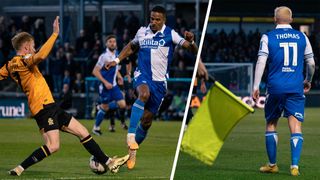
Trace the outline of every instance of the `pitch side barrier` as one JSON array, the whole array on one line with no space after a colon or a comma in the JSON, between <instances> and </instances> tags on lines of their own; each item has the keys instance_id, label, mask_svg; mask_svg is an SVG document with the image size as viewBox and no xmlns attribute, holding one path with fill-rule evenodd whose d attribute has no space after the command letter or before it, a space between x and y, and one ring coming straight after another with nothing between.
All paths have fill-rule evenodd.
<instances>
[{"instance_id":1,"label":"pitch side barrier","mask_svg":"<svg viewBox=\"0 0 320 180\"><path fill-rule=\"evenodd\" d=\"M21 92L6 92L0 91L0 120L6 118L19 119L24 118L31 117L26 96ZM98 96L97 91L91 92L88 91L90 87L87 87L89 84L89 82L95 82L100 83L94 78L88 78L88 81L86 78L86 86L87 92L85 93L73 93L73 104L71 109L68 111L73 114L78 118L85 118L92 119L91 114L92 106L94 102ZM306 95L306 107L320 107L320 90L313 90ZM257 102L252 101L250 94L246 95L238 96L242 101L253 107L258 108L264 108L265 96L262 94ZM204 95L203 96L198 89L198 94L195 95L191 104L195 108L199 106ZM190 83L191 79L189 78L171 78L168 83L179 83L183 82L186 83ZM57 98L59 94L55 93L53 97ZM186 92L190 91L186 88Z\"/></svg>"}]
</instances>

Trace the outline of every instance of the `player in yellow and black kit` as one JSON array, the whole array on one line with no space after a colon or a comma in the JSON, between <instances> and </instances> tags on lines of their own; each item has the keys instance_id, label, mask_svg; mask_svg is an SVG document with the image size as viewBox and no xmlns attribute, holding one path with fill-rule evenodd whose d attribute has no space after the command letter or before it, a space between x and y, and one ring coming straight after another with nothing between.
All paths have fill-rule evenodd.
<instances>
[{"instance_id":1,"label":"player in yellow and black kit","mask_svg":"<svg viewBox=\"0 0 320 180\"><path fill-rule=\"evenodd\" d=\"M53 24L53 33L47 41L37 53L35 53L34 44L34 40L32 36L26 32L22 32L16 35L12 39L12 43L17 55L3 66L0 70L0 80L5 79L10 76L15 81L19 84L23 91L27 96L30 110L38 125L45 142L45 144L36 150L19 165L13 169L9 171L9 175L15 175L20 176L23 171L32 165L40 161L58 150L60 145L59 134L59 130L78 136L80 141L89 153L96 157L101 164L110 169L113 173L118 172L119 168L127 161L129 155L119 158L110 158L102 151L97 143L92 138L87 130L82 124L69 114L65 112L59 107L55 103L46 81L40 72L37 66L40 62L46 59L52 48L59 34L59 17L56 17Z\"/></svg>"}]
</instances>

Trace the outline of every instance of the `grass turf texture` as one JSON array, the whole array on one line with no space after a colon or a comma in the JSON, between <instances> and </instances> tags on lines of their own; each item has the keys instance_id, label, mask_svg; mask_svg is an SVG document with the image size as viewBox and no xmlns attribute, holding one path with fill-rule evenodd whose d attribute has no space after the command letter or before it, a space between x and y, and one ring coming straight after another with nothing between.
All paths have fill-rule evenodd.
<instances>
[{"instance_id":1,"label":"grass turf texture","mask_svg":"<svg viewBox=\"0 0 320 180\"><path fill-rule=\"evenodd\" d=\"M233 130L225 142L213 166L208 166L195 159L187 154L182 152L180 153L175 175L175 180L184 179L187 175L188 179L235 179L239 180L254 179L280 179L278 180L293 179L290 175L289 169L291 162L290 143L289 141L290 135L286 119L280 119L277 130L279 139L277 155L277 163L279 167L279 174L264 174L259 172L260 166L268 162L265 146L265 135L264 137L265 127L264 114L262 110L257 110L254 114L249 115L242 120ZM320 179L320 175L319 171L320 167L320 158L319 154L320 150L320 145L319 140L320 134L319 127L320 123L319 120L320 108L306 108L305 113L305 121L302 126L303 129L304 141L299 167L301 175L298 179Z\"/></svg>"},{"instance_id":2,"label":"grass turf texture","mask_svg":"<svg viewBox=\"0 0 320 180\"><path fill-rule=\"evenodd\" d=\"M175 151L181 125L181 121L167 122L160 121L153 123L147 138L140 148L137 153L137 163L135 169L130 171L124 166L121 168L119 173L114 175L109 172L103 175L95 175L89 168L89 161L90 155L80 143L78 139L72 135L64 133L60 134L61 145L59 151L35 165L26 170L21 177L13 177L8 175L7 171L17 165L28 156L37 148L43 144L42 138L39 133L35 120L31 119L15 120L8 120L0 119L0 179L169 179L174 158ZM127 154L126 139L126 131L120 128L118 121L115 134L108 132L107 127L110 123L105 121L102 125L103 136L93 136L105 153L111 156L117 155L120 156ZM83 120L81 121L90 131L94 122L95 121Z\"/></svg>"}]
</instances>

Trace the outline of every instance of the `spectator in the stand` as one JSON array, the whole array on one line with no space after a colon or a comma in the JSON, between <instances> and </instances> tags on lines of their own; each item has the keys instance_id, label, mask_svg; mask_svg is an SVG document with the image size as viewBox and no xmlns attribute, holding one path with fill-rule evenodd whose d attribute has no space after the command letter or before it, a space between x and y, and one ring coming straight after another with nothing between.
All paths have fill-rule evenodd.
<instances>
[{"instance_id":1,"label":"spectator in the stand","mask_svg":"<svg viewBox=\"0 0 320 180\"><path fill-rule=\"evenodd\" d=\"M67 52L66 54L65 52L65 58L66 58L63 64L64 70L68 70L71 76L74 76L74 73L77 68L75 61L74 63L73 55L71 53Z\"/></svg>"},{"instance_id":2,"label":"spectator in the stand","mask_svg":"<svg viewBox=\"0 0 320 180\"><path fill-rule=\"evenodd\" d=\"M31 24L30 19L29 17L25 15L26 16L22 16L21 21L22 19L21 26L20 30L23 31L27 32L31 32L32 22Z\"/></svg>"},{"instance_id":3,"label":"spectator in the stand","mask_svg":"<svg viewBox=\"0 0 320 180\"><path fill-rule=\"evenodd\" d=\"M96 50L100 52L104 51L103 50L103 46L101 42L101 38L99 34L97 33L95 33L94 36L93 51L97 51Z\"/></svg>"},{"instance_id":4,"label":"spectator in the stand","mask_svg":"<svg viewBox=\"0 0 320 180\"><path fill-rule=\"evenodd\" d=\"M100 21L99 21L97 16L92 16L91 23L90 21L89 25L87 29L88 29L89 36L92 36L93 39L93 35L97 33L100 37L102 29L102 27Z\"/></svg>"},{"instance_id":5,"label":"spectator in the stand","mask_svg":"<svg viewBox=\"0 0 320 180\"><path fill-rule=\"evenodd\" d=\"M46 33L45 27L43 19L38 18L34 23L33 35L35 39L36 44L35 45L36 49L40 44L44 44L47 38Z\"/></svg>"},{"instance_id":6,"label":"spectator in the stand","mask_svg":"<svg viewBox=\"0 0 320 180\"><path fill-rule=\"evenodd\" d=\"M87 62L87 66L86 69L84 73L85 73L85 76L90 76L92 75L91 71L94 67L98 60L101 53L101 51L94 49L90 56L89 57Z\"/></svg>"},{"instance_id":7,"label":"spectator in the stand","mask_svg":"<svg viewBox=\"0 0 320 180\"><path fill-rule=\"evenodd\" d=\"M72 95L70 90L70 86L68 84L64 83L63 86L62 92L60 93L59 98L59 107L65 110L67 110L71 108L72 106Z\"/></svg>"},{"instance_id":8,"label":"spectator in the stand","mask_svg":"<svg viewBox=\"0 0 320 180\"><path fill-rule=\"evenodd\" d=\"M86 33L84 29L81 29L80 31L80 35L76 40L76 50L79 54L79 52L82 48L85 41L90 42L90 40Z\"/></svg>"},{"instance_id":9,"label":"spectator in the stand","mask_svg":"<svg viewBox=\"0 0 320 180\"><path fill-rule=\"evenodd\" d=\"M70 72L68 70L64 70L63 84L65 84L69 85L70 88L71 86L71 81Z\"/></svg>"},{"instance_id":10,"label":"spectator in the stand","mask_svg":"<svg viewBox=\"0 0 320 180\"><path fill-rule=\"evenodd\" d=\"M70 42L64 42L64 44L63 48L64 52L68 53L72 53L70 54L75 55L75 51L74 46L71 45Z\"/></svg>"},{"instance_id":11,"label":"spectator in the stand","mask_svg":"<svg viewBox=\"0 0 320 180\"><path fill-rule=\"evenodd\" d=\"M54 58L51 58L50 65L50 72L52 76L53 82L53 86L54 92L57 92L61 90L62 89L62 85L63 71L63 63L65 60L63 55L63 51L59 51L58 49Z\"/></svg>"},{"instance_id":12,"label":"spectator in the stand","mask_svg":"<svg viewBox=\"0 0 320 180\"><path fill-rule=\"evenodd\" d=\"M117 40L118 48L121 49L131 41L130 35L129 34L129 30L126 28L125 28L121 37L116 36L119 38Z\"/></svg>"},{"instance_id":13,"label":"spectator in the stand","mask_svg":"<svg viewBox=\"0 0 320 180\"><path fill-rule=\"evenodd\" d=\"M126 16L124 15L122 11L119 11L115 19L114 18L113 29L115 29L116 30L118 34L115 35L122 35L127 25L125 21L126 20Z\"/></svg>"},{"instance_id":14,"label":"spectator in the stand","mask_svg":"<svg viewBox=\"0 0 320 180\"><path fill-rule=\"evenodd\" d=\"M90 54L91 50L89 46L89 42L88 41L84 41L82 47L79 51L77 55L77 57L86 58L88 58Z\"/></svg>"},{"instance_id":15,"label":"spectator in the stand","mask_svg":"<svg viewBox=\"0 0 320 180\"><path fill-rule=\"evenodd\" d=\"M128 19L127 26L128 31L128 35L130 39L133 39L136 33L140 26L139 18L136 16L134 12L130 11L130 15Z\"/></svg>"},{"instance_id":16,"label":"spectator in the stand","mask_svg":"<svg viewBox=\"0 0 320 180\"><path fill-rule=\"evenodd\" d=\"M3 41L0 37L0 66L2 66L5 62L5 56L3 50L4 52L3 47Z\"/></svg>"},{"instance_id":17,"label":"spectator in the stand","mask_svg":"<svg viewBox=\"0 0 320 180\"><path fill-rule=\"evenodd\" d=\"M184 31L187 27L187 23L186 22L182 17L182 15L178 15L176 18L176 21L174 29L178 32L181 32L181 28L184 28Z\"/></svg>"},{"instance_id":18,"label":"spectator in the stand","mask_svg":"<svg viewBox=\"0 0 320 180\"><path fill-rule=\"evenodd\" d=\"M84 81L82 77L82 74L79 72L76 73L76 78L73 84L73 92L76 93L83 93L85 90L85 85Z\"/></svg>"},{"instance_id":19,"label":"spectator in the stand","mask_svg":"<svg viewBox=\"0 0 320 180\"><path fill-rule=\"evenodd\" d=\"M178 67L178 69L174 71L173 77L178 78L184 78L191 77L192 73L191 73L186 70L185 63L183 60L179 60ZM184 82L176 82L174 83L174 87L173 89L180 91L181 91L185 90L189 88L189 84ZM178 50L181 51L183 50Z\"/></svg>"}]
</instances>

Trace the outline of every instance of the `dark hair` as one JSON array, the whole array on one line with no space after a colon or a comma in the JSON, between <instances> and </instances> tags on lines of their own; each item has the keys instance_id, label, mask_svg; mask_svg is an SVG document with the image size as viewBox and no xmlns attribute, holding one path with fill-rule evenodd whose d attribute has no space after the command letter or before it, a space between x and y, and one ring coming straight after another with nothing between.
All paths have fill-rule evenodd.
<instances>
[{"instance_id":1,"label":"dark hair","mask_svg":"<svg viewBox=\"0 0 320 180\"><path fill-rule=\"evenodd\" d=\"M154 9L150 10L153 12L157 12L160 13L164 15L165 18L166 14L166 11L164 7L160 6L156 6L152 8Z\"/></svg>"},{"instance_id":2,"label":"dark hair","mask_svg":"<svg viewBox=\"0 0 320 180\"><path fill-rule=\"evenodd\" d=\"M33 36L26 32L23 32L16 34L11 40L13 48L17 51L20 50L20 49L23 44L23 43L34 40Z\"/></svg>"},{"instance_id":3,"label":"dark hair","mask_svg":"<svg viewBox=\"0 0 320 180\"><path fill-rule=\"evenodd\" d=\"M113 38L116 39L116 36L112 34L111 34L107 36L105 40L105 41L109 41L108 40Z\"/></svg>"}]
</instances>

